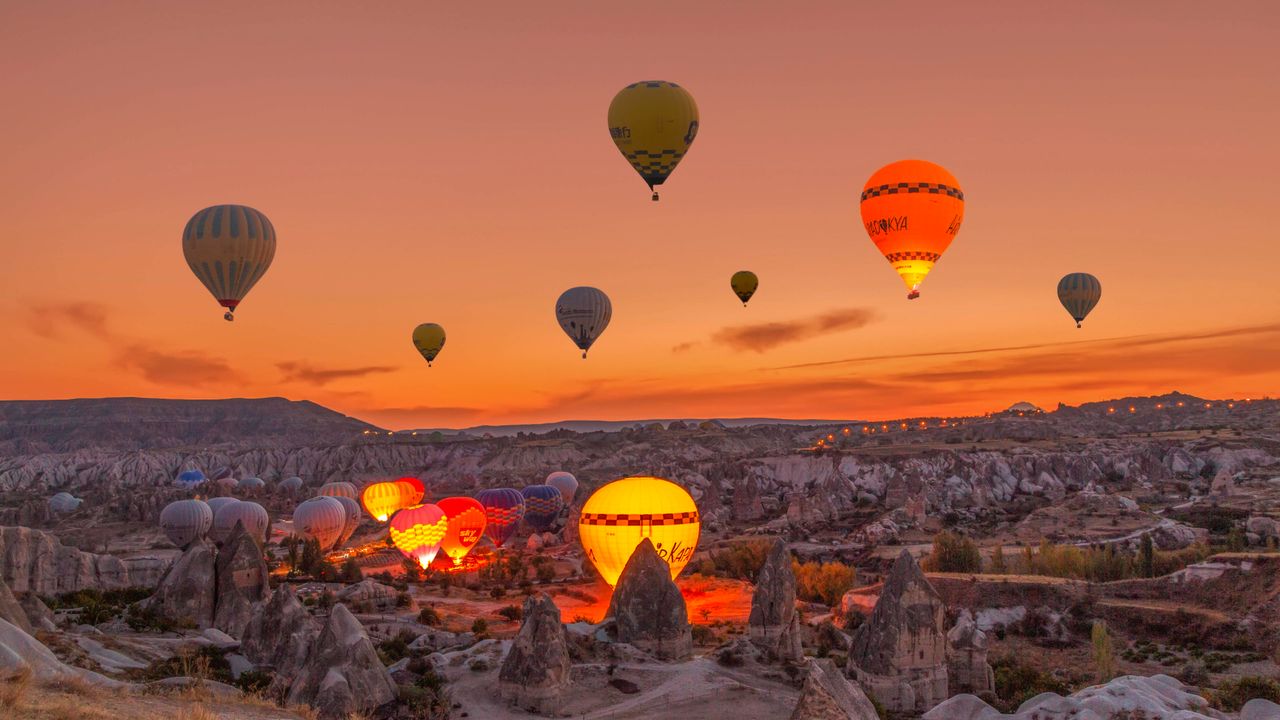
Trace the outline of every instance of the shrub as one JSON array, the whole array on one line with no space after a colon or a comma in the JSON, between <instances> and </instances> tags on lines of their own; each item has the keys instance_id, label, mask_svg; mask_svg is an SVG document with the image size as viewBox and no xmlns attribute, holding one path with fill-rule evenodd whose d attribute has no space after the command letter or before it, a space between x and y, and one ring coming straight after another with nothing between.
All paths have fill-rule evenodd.
<instances>
[{"instance_id":1,"label":"shrub","mask_svg":"<svg viewBox=\"0 0 1280 720\"><path fill-rule=\"evenodd\" d=\"M513 622L519 622L522 618L522 607L515 605L508 605L498 610L497 614Z\"/></svg>"},{"instance_id":2,"label":"shrub","mask_svg":"<svg viewBox=\"0 0 1280 720\"><path fill-rule=\"evenodd\" d=\"M1011 712L1028 699L1044 692L1054 692L1065 695L1070 691L1066 684L1048 674L1020 664L1014 656L1006 655L995 659L991 663L994 669L996 694L999 700L997 707L1005 712Z\"/></svg>"},{"instance_id":3,"label":"shrub","mask_svg":"<svg viewBox=\"0 0 1280 720\"><path fill-rule=\"evenodd\" d=\"M234 685L249 694L266 692L274 678L274 674L266 671L250 670L246 670L234 681Z\"/></svg>"},{"instance_id":4,"label":"shrub","mask_svg":"<svg viewBox=\"0 0 1280 720\"><path fill-rule=\"evenodd\" d=\"M1280 703L1280 683L1268 678L1253 676L1249 676L1224 682L1213 692L1210 699L1213 707L1228 712L1238 711L1249 700L1260 698L1275 702Z\"/></svg>"},{"instance_id":5,"label":"shrub","mask_svg":"<svg viewBox=\"0 0 1280 720\"><path fill-rule=\"evenodd\" d=\"M484 636L487 633L488 627L487 621L482 618L476 618L473 622L470 631L478 637Z\"/></svg>"},{"instance_id":6,"label":"shrub","mask_svg":"<svg viewBox=\"0 0 1280 720\"><path fill-rule=\"evenodd\" d=\"M441 625L441 620L439 614L433 606L427 606L420 609L417 619L420 624L434 627Z\"/></svg>"},{"instance_id":7,"label":"shrub","mask_svg":"<svg viewBox=\"0 0 1280 720\"><path fill-rule=\"evenodd\" d=\"M856 577L855 569L840 562L807 562L803 563L793 560L792 565L797 582L797 595L800 599L812 602L818 602L831 606L838 604L845 593L853 587Z\"/></svg>"},{"instance_id":8,"label":"shrub","mask_svg":"<svg viewBox=\"0 0 1280 720\"><path fill-rule=\"evenodd\" d=\"M754 582L767 557L772 544L769 539L757 538L734 544L725 549L711 553L711 562L717 575Z\"/></svg>"},{"instance_id":9,"label":"shrub","mask_svg":"<svg viewBox=\"0 0 1280 720\"><path fill-rule=\"evenodd\" d=\"M982 564L980 552L973 540L950 532L944 531L934 536L932 553L925 560L925 568L933 572L974 573L981 572Z\"/></svg>"},{"instance_id":10,"label":"shrub","mask_svg":"<svg viewBox=\"0 0 1280 720\"><path fill-rule=\"evenodd\" d=\"M489 670L489 665L485 660L477 658L471 661L468 668L473 672L483 672Z\"/></svg>"},{"instance_id":11,"label":"shrub","mask_svg":"<svg viewBox=\"0 0 1280 720\"><path fill-rule=\"evenodd\" d=\"M710 645L715 643L719 639L714 630L705 625L691 625L693 643L697 645Z\"/></svg>"}]
</instances>

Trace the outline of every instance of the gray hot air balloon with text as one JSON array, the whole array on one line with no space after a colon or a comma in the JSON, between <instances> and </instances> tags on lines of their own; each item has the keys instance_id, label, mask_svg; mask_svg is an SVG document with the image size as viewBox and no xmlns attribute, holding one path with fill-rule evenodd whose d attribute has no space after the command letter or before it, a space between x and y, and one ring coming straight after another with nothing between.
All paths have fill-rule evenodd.
<instances>
[{"instance_id":1,"label":"gray hot air balloon with text","mask_svg":"<svg viewBox=\"0 0 1280 720\"><path fill-rule=\"evenodd\" d=\"M555 306L556 319L563 330L582 352L582 358L586 358L587 352L607 327L611 319L612 313L611 302L605 293L593 287L579 286L565 291L557 300Z\"/></svg>"}]
</instances>

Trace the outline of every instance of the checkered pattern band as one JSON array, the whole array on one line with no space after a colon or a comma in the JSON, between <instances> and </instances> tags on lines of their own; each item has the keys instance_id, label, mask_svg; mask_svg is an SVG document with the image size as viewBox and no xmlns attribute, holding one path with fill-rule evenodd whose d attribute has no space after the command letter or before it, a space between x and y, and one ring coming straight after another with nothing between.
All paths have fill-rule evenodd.
<instances>
[{"instance_id":1,"label":"checkered pattern band","mask_svg":"<svg viewBox=\"0 0 1280 720\"><path fill-rule=\"evenodd\" d=\"M664 178L669 175L676 165L682 159L684 152L672 149L665 149L658 153L652 153L642 150L624 153L625 157L641 175L647 179L660 177Z\"/></svg>"},{"instance_id":2,"label":"checkered pattern band","mask_svg":"<svg viewBox=\"0 0 1280 720\"><path fill-rule=\"evenodd\" d=\"M578 524L585 525L626 526L639 526L648 525L653 526L690 524L700 522L699 513L694 511L679 513L634 514L620 513L582 513Z\"/></svg>"},{"instance_id":3,"label":"checkered pattern band","mask_svg":"<svg viewBox=\"0 0 1280 720\"><path fill-rule=\"evenodd\" d=\"M944 194L964 201L964 194L960 189L937 183L930 183L920 182L914 183L902 182L894 184L887 184L868 188L861 194L861 201L865 201L869 198L876 197L883 195L924 193L929 194Z\"/></svg>"},{"instance_id":4,"label":"checkered pattern band","mask_svg":"<svg viewBox=\"0 0 1280 720\"><path fill-rule=\"evenodd\" d=\"M558 497L553 499L536 497L526 497L525 502L526 514L540 514L555 513L559 511L561 504Z\"/></svg>"},{"instance_id":5,"label":"checkered pattern band","mask_svg":"<svg viewBox=\"0 0 1280 720\"><path fill-rule=\"evenodd\" d=\"M667 87L678 88L681 86L673 82L663 81L645 81L630 84L625 88L629 89L633 89L638 87L655 88Z\"/></svg>"},{"instance_id":6,"label":"checkered pattern band","mask_svg":"<svg viewBox=\"0 0 1280 720\"><path fill-rule=\"evenodd\" d=\"M884 255L890 263L910 260L922 260L935 262L942 256L938 253L917 251L902 252L891 253Z\"/></svg>"},{"instance_id":7,"label":"checkered pattern band","mask_svg":"<svg viewBox=\"0 0 1280 720\"><path fill-rule=\"evenodd\" d=\"M508 508L486 507L485 511L487 522L500 525L506 525L520 520L523 514L523 508L518 506Z\"/></svg>"}]
</instances>

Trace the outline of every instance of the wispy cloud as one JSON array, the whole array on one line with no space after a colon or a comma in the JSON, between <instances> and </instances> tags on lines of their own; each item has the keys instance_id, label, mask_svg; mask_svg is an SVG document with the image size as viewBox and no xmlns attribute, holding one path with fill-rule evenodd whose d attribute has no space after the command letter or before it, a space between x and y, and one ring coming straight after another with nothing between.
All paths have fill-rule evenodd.
<instances>
[{"instance_id":1,"label":"wispy cloud","mask_svg":"<svg viewBox=\"0 0 1280 720\"><path fill-rule=\"evenodd\" d=\"M197 351L162 351L136 343L125 347L117 352L115 362L124 369L138 373L145 379L154 384L184 387L204 387L236 382L241 379L225 359L207 355Z\"/></svg>"},{"instance_id":2,"label":"wispy cloud","mask_svg":"<svg viewBox=\"0 0 1280 720\"><path fill-rule=\"evenodd\" d=\"M393 372L400 368L392 366L364 366L345 368L319 368L304 362L279 362L275 365L281 372L285 381L299 382L318 386L322 386L338 380L365 377L371 375Z\"/></svg>"},{"instance_id":3,"label":"wispy cloud","mask_svg":"<svg viewBox=\"0 0 1280 720\"><path fill-rule=\"evenodd\" d=\"M96 337L105 338L109 336L108 319L109 312L105 306L95 302L79 301L36 305L26 308L27 324L30 330L41 337L50 338L60 338L68 329L87 333Z\"/></svg>"},{"instance_id":4,"label":"wispy cloud","mask_svg":"<svg viewBox=\"0 0 1280 720\"><path fill-rule=\"evenodd\" d=\"M819 315L792 320L726 327L714 332L710 340L737 350L748 350L761 353L781 345L803 341L825 335L864 327L878 319L877 312L869 308L846 308L827 312Z\"/></svg>"}]
</instances>

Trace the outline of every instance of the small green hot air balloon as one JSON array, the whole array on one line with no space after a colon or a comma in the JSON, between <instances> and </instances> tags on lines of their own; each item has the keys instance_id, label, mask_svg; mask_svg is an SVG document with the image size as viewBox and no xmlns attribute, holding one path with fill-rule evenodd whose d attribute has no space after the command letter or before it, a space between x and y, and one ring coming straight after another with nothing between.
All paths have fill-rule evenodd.
<instances>
[{"instance_id":1,"label":"small green hot air balloon","mask_svg":"<svg viewBox=\"0 0 1280 720\"><path fill-rule=\"evenodd\" d=\"M440 325L433 323L424 323L416 327L412 334L413 344L428 363L429 367L442 349L445 343L445 331Z\"/></svg>"},{"instance_id":2,"label":"small green hot air balloon","mask_svg":"<svg viewBox=\"0 0 1280 720\"><path fill-rule=\"evenodd\" d=\"M742 301L744 308L758 288L759 283L758 278L754 272L743 270L733 274L731 278L731 287L736 296Z\"/></svg>"}]
</instances>

